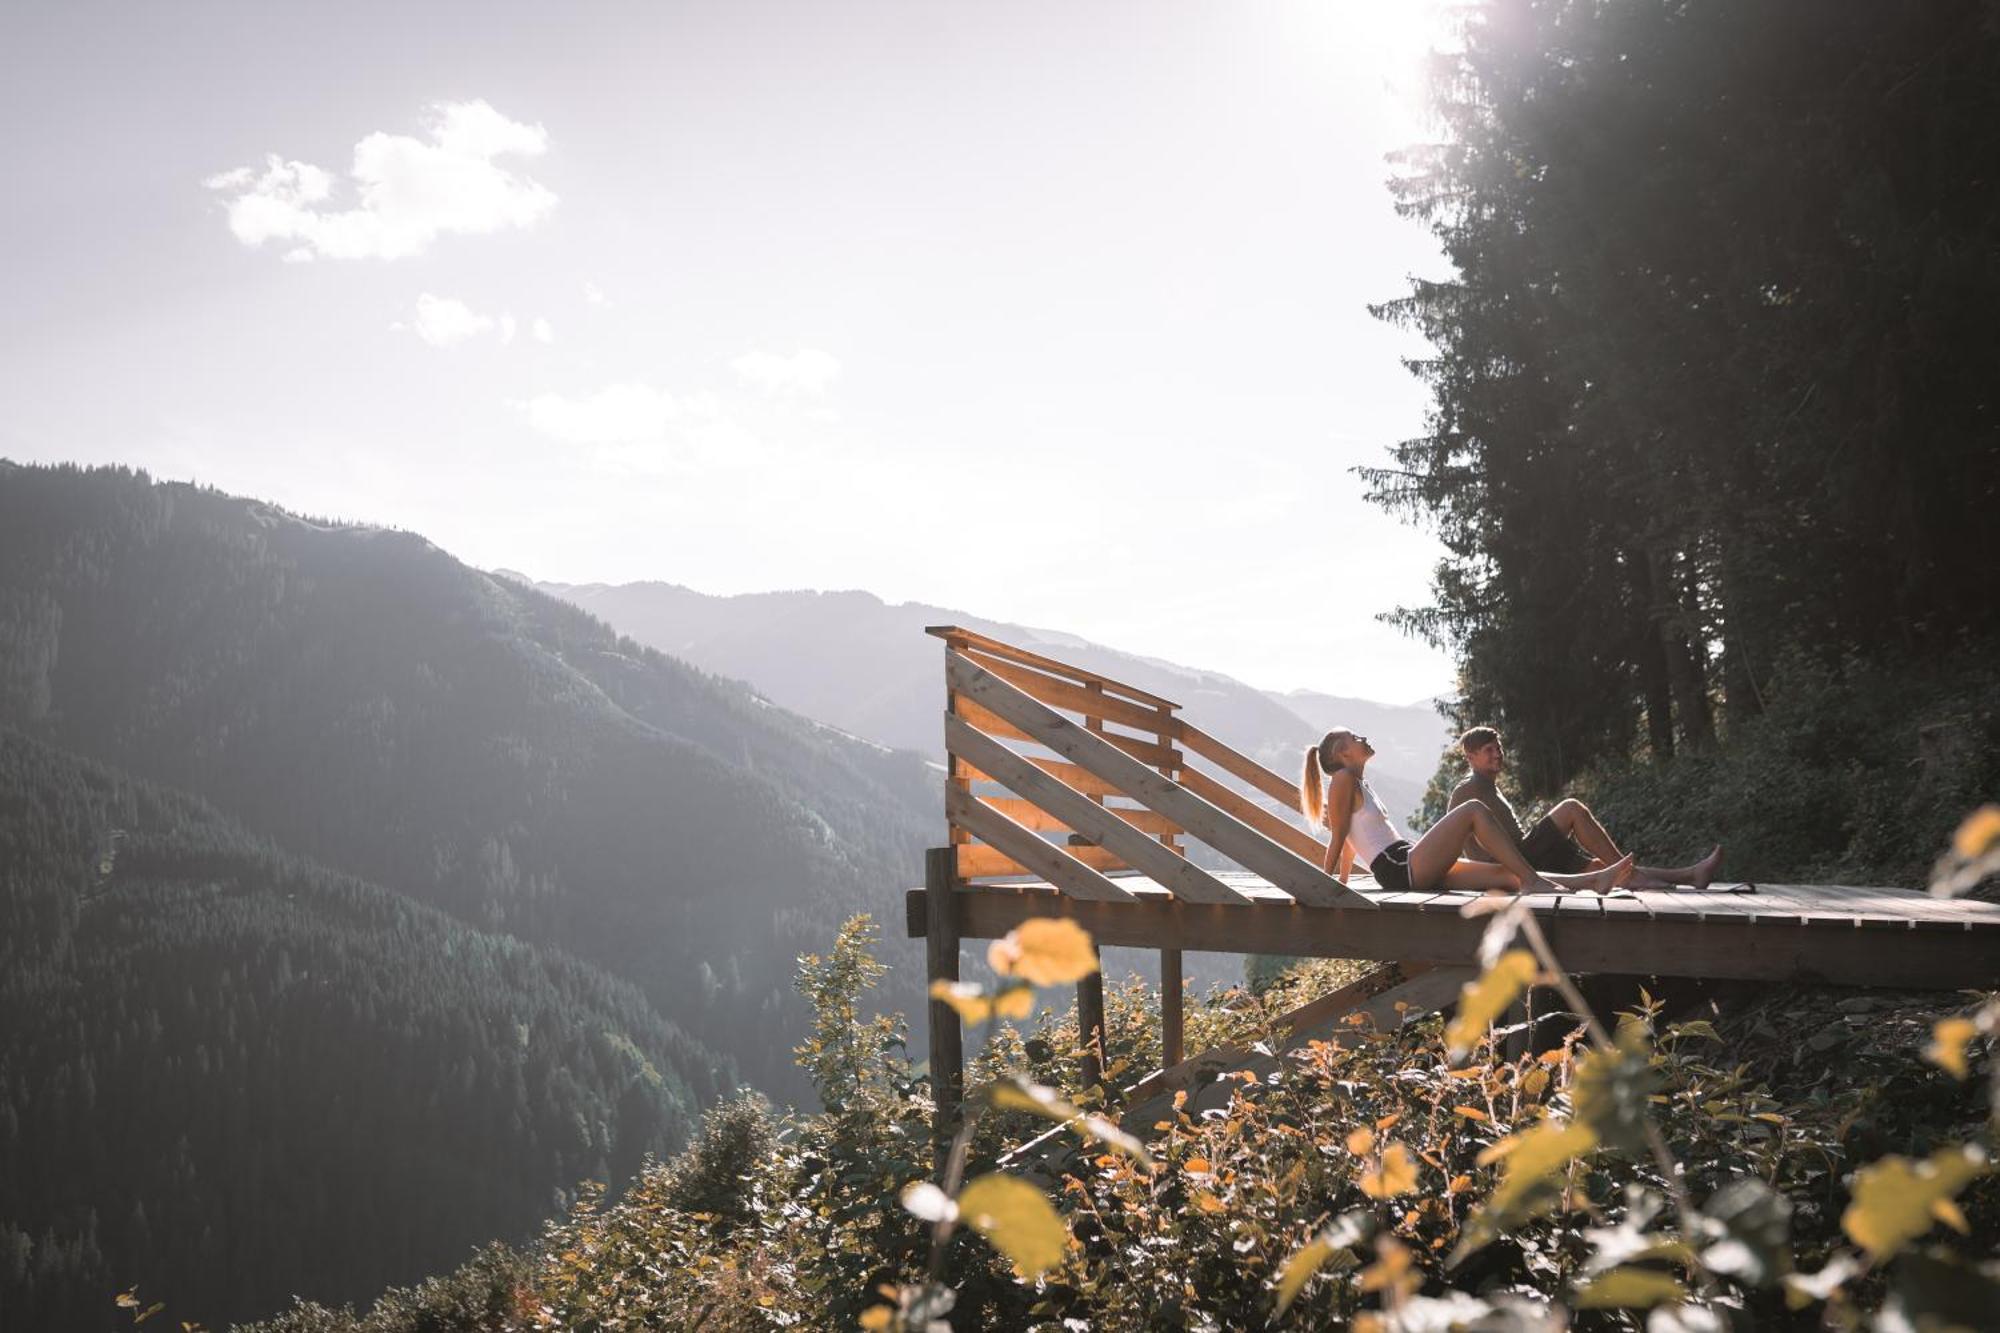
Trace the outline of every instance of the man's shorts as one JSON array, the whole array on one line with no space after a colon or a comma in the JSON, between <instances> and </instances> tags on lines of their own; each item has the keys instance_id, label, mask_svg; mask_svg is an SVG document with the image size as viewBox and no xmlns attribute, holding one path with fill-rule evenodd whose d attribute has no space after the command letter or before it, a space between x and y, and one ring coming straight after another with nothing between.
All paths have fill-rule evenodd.
<instances>
[{"instance_id":1,"label":"man's shorts","mask_svg":"<svg viewBox=\"0 0 2000 1333\"><path fill-rule=\"evenodd\" d=\"M1560 829L1550 816L1544 816L1528 833L1521 844L1522 855L1537 872L1553 874L1579 874L1588 867L1592 859L1578 844Z\"/></svg>"}]
</instances>

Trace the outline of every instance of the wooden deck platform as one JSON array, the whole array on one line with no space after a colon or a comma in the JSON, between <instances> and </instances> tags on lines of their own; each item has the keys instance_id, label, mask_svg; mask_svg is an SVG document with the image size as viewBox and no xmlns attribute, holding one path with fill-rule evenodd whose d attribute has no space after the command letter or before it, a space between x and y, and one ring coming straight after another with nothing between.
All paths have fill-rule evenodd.
<instances>
[{"instance_id":1,"label":"wooden deck platform","mask_svg":"<svg viewBox=\"0 0 2000 1333\"><path fill-rule=\"evenodd\" d=\"M2000 905L1886 888L1758 884L1753 892L1642 891L1627 897L1531 894L1528 900L1559 959L1575 972L1786 981L1941 989L2000 987ZM1100 944L1166 949L1340 957L1462 966L1472 959L1484 922L1458 915L1471 893L1380 893L1369 878L1356 875L1350 885L1376 910L1307 906L1259 876L1221 871L1216 876L1247 901L1237 906L1187 902L1147 876L1114 875L1131 902L1077 899L1044 882L961 884L952 892L959 938L994 938L1035 916L1067 916L1088 929ZM906 898L907 927L914 938L929 934L926 892L912 888Z\"/></svg>"},{"instance_id":2,"label":"wooden deck platform","mask_svg":"<svg viewBox=\"0 0 2000 1333\"><path fill-rule=\"evenodd\" d=\"M906 907L909 933L926 939L929 979L957 980L963 940L996 938L1033 917L1068 917L1100 943L1159 950L1163 1063L1182 1063L1182 953L1187 950L1369 959L1412 966L1464 968L1473 962L1486 921L1460 916L1468 894L1383 892L1364 874L1345 884L1325 872L1326 846L1300 816L1297 784L1187 721L1174 702L1108 677L953 626L929 631L943 641L946 845L927 854L924 888L910 890ZM1529 902L1560 963L1571 972L1939 989L2000 988L2000 905L1886 888L1760 884L1753 891L1645 891L1622 896L1530 895ZM931 1066L940 1106L955 1107L963 1084L962 1034L953 1008L935 1000L929 1005ZM1078 984L1078 1020L1086 1033L1103 1030L1101 977ZM1215 855L1187 856L1197 842Z\"/></svg>"}]
</instances>

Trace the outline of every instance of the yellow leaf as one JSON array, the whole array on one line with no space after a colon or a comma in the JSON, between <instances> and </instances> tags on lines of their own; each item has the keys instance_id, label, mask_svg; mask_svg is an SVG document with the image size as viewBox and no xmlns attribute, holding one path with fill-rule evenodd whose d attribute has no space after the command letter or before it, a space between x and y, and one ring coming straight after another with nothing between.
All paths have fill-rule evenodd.
<instances>
[{"instance_id":1,"label":"yellow leaf","mask_svg":"<svg viewBox=\"0 0 2000 1333\"><path fill-rule=\"evenodd\" d=\"M1537 966L1533 953L1515 948L1504 954L1481 977L1462 988L1456 1012L1445 1033L1447 1047L1455 1058L1473 1049L1484 1036L1487 1030L1518 997L1536 976Z\"/></svg>"},{"instance_id":2,"label":"yellow leaf","mask_svg":"<svg viewBox=\"0 0 2000 1333\"><path fill-rule=\"evenodd\" d=\"M1501 1142L1513 1144L1501 1154L1506 1160L1505 1174L1489 1200L1489 1209L1502 1214L1526 1200L1538 1182L1567 1166L1569 1162L1590 1152L1597 1146L1597 1136L1588 1126L1571 1122L1546 1121Z\"/></svg>"},{"instance_id":3,"label":"yellow leaf","mask_svg":"<svg viewBox=\"0 0 2000 1333\"><path fill-rule=\"evenodd\" d=\"M1280 1315L1290 1306L1309 1279L1332 1257L1337 1250L1321 1235L1303 1246L1287 1260L1281 1273L1277 1289L1277 1311Z\"/></svg>"},{"instance_id":4,"label":"yellow leaf","mask_svg":"<svg viewBox=\"0 0 2000 1333\"><path fill-rule=\"evenodd\" d=\"M994 971L1001 976L1017 976L1036 986L1050 986L1076 981L1098 971L1098 960L1089 934L1070 920L1062 918L1038 918L1025 922L989 947L988 960Z\"/></svg>"},{"instance_id":5,"label":"yellow leaf","mask_svg":"<svg viewBox=\"0 0 2000 1333\"><path fill-rule=\"evenodd\" d=\"M1379 1168L1364 1172L1359 1183L1364 1194L1376 1199L1384 1199L1410 1192L1416 1188L1417 1176L1416 1163L1406 1148L1399 1143L1392 1143L1382 1151Z\"/></svg>"},{"instance_id":6,"label":"yellow leaf","mask_svg":"<svg viewBox=\"0 0 2000 1333\"><path fill-rule=\"evenodd\" d=\"M1033 1279L1061 1262L1067 1233L1056 1211L1040 1191L1020 1179L996 1172L978 1177L963 1187L957 1200L961 1218L1011 1260L1026 1277Z\"/></svg>"},{"instance_id":7,"label":"yellow leaf","mask_svg":"<svg viewBox=\"0 0 2000 1333\"><path fill-rule=\"evenodd\" d=\"M1372 1150L1375 1142L1374 1134L1370 1129L1362 1128L1353 1131L1346 1137L1346 1146L1349 1152L1357 1156L1365 1155Z\"/></svg>"},{"instance_id":8,"label":"yellow leaf","mask_svg":"<svg viewBox=\"0 0 2000 1333\"><path fill-rule=\"evenodd\" d=\"M1490 1120L1488 1114L1482 1109L1467 1105L1454 1107L1453 1111L1457 1115L1476 1122L1485 1122Z\"/></svg>"},{"instance_id":9,"label":"yellow leaf","mask_svg":"<svg viewBox=\"0 0 2000 1333\"><path fill-rule=\"evenodd\" d=\"M1399 1122L1402 1117L1401 1111L1385 1115L1376 1120L1373 1127L1378 1132L1384 1132Z\"/></svg>"},{"instance_id":10,"label":"yellow leaf","mask_svg":"<svg viewBox=\"0 0 2000 1333\"><path fill-rule=\"evenodd\" d=\"M1212 1170L1211 1164L1206 1158L1199 1156L1192 1156L1185 1161L1183 1165L1185 1171L1191 1174L1209 1174Z\"/></svg>"},{"instance_id":11,"label":"yellow leaf","mask_svg":"<svg viewBox=\"0 0 2000 1333\"><path fill-rule=\"evenodd\" d=\"M1521 1089L1528 1097L1539 1097L1546 1089L1550 1081L1550 1077L1546 1068L1538 1066L1529 1070L1523 1077L1520 1085Z\"/></svg>"},{"instance_id":12,"label":"yellow leaf","mask_svg":"<svg viewBox=\"0 0 2000 1333\"><path fill-rule=\"evenodd\" d=\"M1924 1058L1946 1070L1961 1081L1968 1077L1969 1069L1964 1049L1977 1032L1977 1024L1969 1018L1955 1017L1939 1021L1934 1027L1932 1044L1924 1051Z\"/></svg>"},{"instance_id":13,"label":"yellow leaf","mask_svg":"<svg viewBox=\"0 0 2000 1333\"><path fill-rule=\"evenodd\" d=\"M1210 1214L1217 1214L1227 1211L1227 1206L1215 1195L1206 1191L1197 1191L1192 1196L1192 1200L1200 1211Z\"/></svg>"},{"instance_id":14,"label":"yellow leaf","mask_svg":"<svg viewBox=\"0 0 2000 1333\"><path fill-rule=\"evenodd\" d=\"M1942 1148L1926 1161L1914 1162L1902 1156L1887 1156L1856 1173L1852 1203L1841 1218L1844 1232L1878 1261L1896 1253L1910 1240L1928 1231L1937 1215L1933 1209L1939 1201L1947 1203L1966 1185L1989 1170L1984 1153L1973 1144Z\"/></svg>"},{"instance_id":15,"label":"yellow leaf","mask_svg":"<svg viewBox=\"0 0 2000 1333\"><path fill-rule=\"evenodd\" d=\"M1953 838L1953 851L1961 860L1973 860L2000 845L2000 805L1988 804L1975 811L1963 821Z\"/></svg>"},{"instance_id":16,"label":"yellow leaf","mask_svg":"<svg viewBox=\"0 0 2000 1333\"><path fill-rule=\"evenodd\" d=\"M991 999L977 983L940 981L933 982L930 991L931 998L948 1004L964 1022L975 1024L987 1022L993 1015L994 1007Z\"/></svg>"},{"instance_id":17,"label":"yellow leaf","mask_svg":"<svg viewBox=\"0 0 2000 1333\"><path fill-rule=\"evenodd\" d=\"M1459 1174L1451 1179L1447 1188L1447 1193L1453 1195L1471 1190L1474 1183L1471 1176L1466 1174Z\"/></svg>"},{"instance_id":18,"label":"yellow leaf","mask_svg":"<svg viewBox=\"0 0 2000 1333\"><path fill-rule=\"evenodd\" d=\"M1379 1242L1379 1260L1360 1275L1357 1285L1363 1293L1393 1289L1405 1292L1414 1289L1419 1280L1411 1271L1413 1261L1407 1248L1392 1240L1386 1239Z\"/></svg>"},{"instance_id":19,"label":"yellow leaf","mask_svg":"<svg viewBox=\"0 0 2000 1333\"><path fill-rule=\"evenodd\" d=\"M1938 1221L1963 1235L1969 1235L1970 1230L1969 1224L1962 1211L1954 1201L1946 1199L1937 1199L1930 1205L1930 1212Z\"/></svg>"},{"instance_id":20,"label":"yellow leaf","mask_svg":"<svg viewBox=\"0 0 2000 1333\"><path fill-rule=\"evenodd\" d=\"M1578 1309L1631 1308L1648 1309L1661 1304L1682 1302L1687 1294L1684 1286L1670 1274L1656 1270L1624 1266L1607 1272L1576 1293L1575 1304Z\"/></svg>"},{"instance_id":21,"label":"yellow leaf","mask_svg":"<svg viewBox=\"0 0 2000 1333\"><path fill-rule=\"evenodd\" d=\"M870 1308L861 1314L858 1321L860 1328L875 1333L890 1329L894 1321L895 1313L894 1307L879 1305Z\"/></svg>"}]
</instances>

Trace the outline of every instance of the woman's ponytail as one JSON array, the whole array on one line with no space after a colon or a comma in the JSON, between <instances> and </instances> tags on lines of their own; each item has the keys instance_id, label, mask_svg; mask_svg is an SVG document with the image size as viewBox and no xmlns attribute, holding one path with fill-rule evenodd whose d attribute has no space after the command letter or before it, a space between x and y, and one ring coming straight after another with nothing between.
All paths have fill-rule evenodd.
<instances>
[{"instance_id":1,"label":"woman's ponytail","mask_svg":"<svg viewBox=\"0 0 2000 1333\"><path fill-rule=\"evenodd\" d=\"M1306 748L1299 788L1300 806L1310 827L1319 827L1323 824L1324 788L1324 778L1319 757L1319 745L1313 745Z\"/></svg>"}]
</instances>

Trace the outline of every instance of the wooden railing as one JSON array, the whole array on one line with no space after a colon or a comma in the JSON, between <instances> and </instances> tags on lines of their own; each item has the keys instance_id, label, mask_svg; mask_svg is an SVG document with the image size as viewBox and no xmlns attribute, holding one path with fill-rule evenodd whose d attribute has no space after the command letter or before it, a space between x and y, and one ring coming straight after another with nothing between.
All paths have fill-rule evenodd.
<instances>
[{"instance_id":1,"label":"wooden railing","mask_svg":"<svg viewBox=\"0 0 2000 1333\"><path fill-rule=\"evenodd\" d=\"M1183 903L1212 907L1248 906L1246 895L1186 856L1186 840L1197 840L1310 906L1374 906L1324 873L1324 844L1271 808L1297 813L1295 785L1181 718L1177 703L1110 677L957 627L932 627L945 644L946 813L950 840L927 863L929 966L933 980L958 977L954 889L976 882L1030 877L1074 898L1111 903L1138 902L1138 895L1120 879L1126 871L1142 875ZM1164 1065L1176 1066L1184 1056L1181 952L1163 942L1159 952ZM942 1104L956 1104L963 1069L957 1021L945 1005L932 1001L932 1057ZM1078 983L1077 1012L1085 1046L1084 1081L1097 1083L1103 1066L1103 996L1101 974ZM1190 755L1214 766L1215 776L1191 765Z\"/></svg>"},{"instance_id":2,"label":"wooden railing","mask_svg":"<svg viewBox=\"0 0 2000 1333\"><path fill-rule=\"evenodd\" d=\"M1296 785L1181 718L1177 703L1116 679L957 627L930 628L946 645L946 809L956 877L962 882L1030 877L1077 898L1134 901L1114 875L1136 871L1189 903L1243 905L1244 894L1186 857L1185 842L1195 839L1310 906L1368 906L1322 870L1325 844L1272 808L1297 812ZM1192 764L1192 757L1215 767L1214 775ZM1022 743L1043 753L1026 752L1006 742Z\"/></svg>"}]
</instances>

